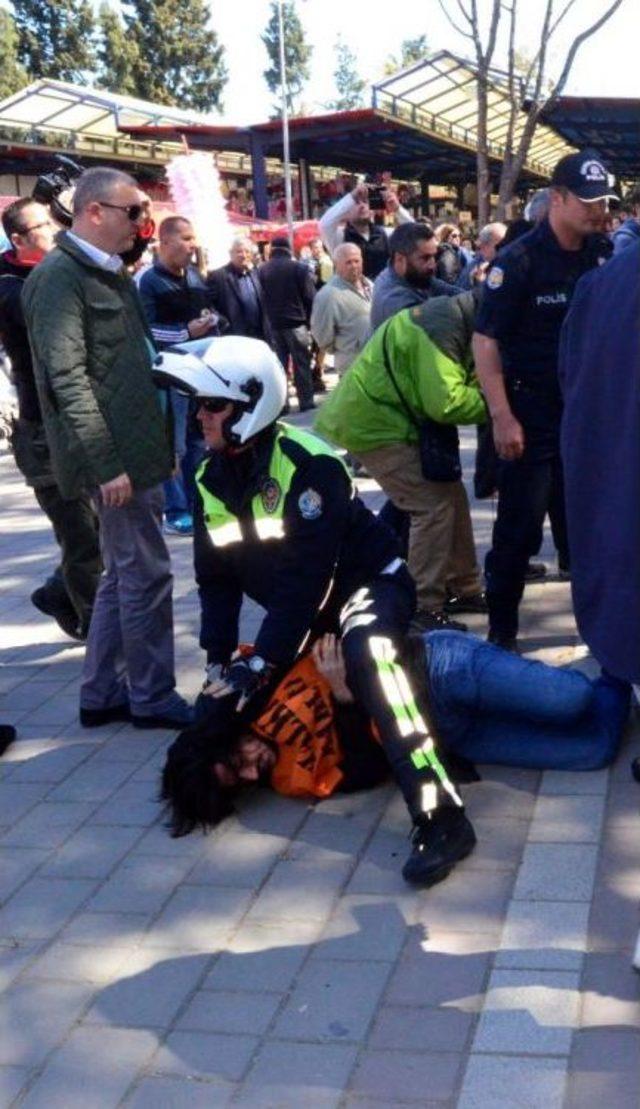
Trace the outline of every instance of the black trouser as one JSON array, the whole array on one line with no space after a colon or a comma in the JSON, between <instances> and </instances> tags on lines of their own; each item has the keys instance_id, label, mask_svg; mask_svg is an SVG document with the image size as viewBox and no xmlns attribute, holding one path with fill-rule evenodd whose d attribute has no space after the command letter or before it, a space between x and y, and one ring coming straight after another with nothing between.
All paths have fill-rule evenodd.
<instances>
[{"instance_id":1,"label":"black trouser","mask_svg":"<svg viewBox=\"0 0 640 1109\"><path fill-rule=\"evenodd\" d=\"M86 632L89 624L94 600L102 568L99 544L97 518L88 496L67 500L62 497L56 484L33 489L39 504L50 520L61 551L61 573L70 602L77 613L80 629Z\"/></svg>"},{"instance_id":2,"label":"black trouser","mask_svg":"<svg viewBox=\"0 0 640 1109\"><path fill-rule=\"evenodd\" d=\"M538 552L541 544L545 515L552 508L558 535L566 534L561 458L556 456L539 460L526 454L522 459L508 462L501 461L498 474L499 494L497 516L493 530L492 547L486 556L485 569L490 632L500 637L514 638L518 630L518 608L524 589L526 568L530 557Z\"/></svg>"},{"instance_id":3,"label":"black trouser","mask_svg":"<svg viewBox=\"0 0 640 1109\"><path fill-rule=\"evenodd\" d=\"M415 587L406 566L402 565L395 573L379 575L352 595L344 606L340 617L342 644L348 684L357 702L362 705L375 724L387 758L413 818L444 803L462 804L455 787L448 777L437 755L433 726L417 705L407 672L399 658L397 649L415 611ZM411 757L416 750L423 747L425 751L421 767L417 767Z\"/></svg>"},{"instance_id":4,"label":"black trouser","mask_svg":"<svg viewBox=\"0 0 640 1109\"><path fill-rule=\"evenodd\" d=\"M274 348L286 372L289 356L292 362L294 382L300 407L305 408L313 403L313 388L311 364L311 335L306 325L302 324L291 328L274 329Z\"/></svg>"}]
</instances>

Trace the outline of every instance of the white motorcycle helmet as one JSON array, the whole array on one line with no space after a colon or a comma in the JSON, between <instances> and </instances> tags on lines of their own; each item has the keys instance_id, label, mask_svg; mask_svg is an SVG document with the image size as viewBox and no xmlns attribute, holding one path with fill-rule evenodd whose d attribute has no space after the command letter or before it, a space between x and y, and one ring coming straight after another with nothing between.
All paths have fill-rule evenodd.
<instances>
[{"instance_id":1,"label":"white motorcycle helmet","mask_svg":"<svg viewBox=\"0 0 640 1109\"><path fill-rule=\"evenodd\" d=\"M226 336L183 343L159 355L153 365L153 375L157 384L172 387L194 398L223 399L233 403L233 411L225 422L222 433L230 446L237 446L245 443L277 419L285 404L287 393L286 375L278 358L264 341L239 336Z\"/></svg>"}]
</instances>

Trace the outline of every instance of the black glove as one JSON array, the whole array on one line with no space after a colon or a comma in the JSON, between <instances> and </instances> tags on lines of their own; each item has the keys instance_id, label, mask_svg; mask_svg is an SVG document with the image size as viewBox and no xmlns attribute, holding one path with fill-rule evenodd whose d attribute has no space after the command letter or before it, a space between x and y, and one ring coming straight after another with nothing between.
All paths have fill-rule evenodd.
<instances>
[{"instance_id":1,"label":"black glove","mask_svg":"<svg viewBox=\"0 0 640 1109\"><path fill-rule=\"evenodd\" d=\"M204 687L204 693L216 699L233 695L238 695L237 711L240 711L251 697L267 683L274 668L258 655L245 656L234 660L225 668L220 677L216 678Z\"/></svg>"}]
</instances>

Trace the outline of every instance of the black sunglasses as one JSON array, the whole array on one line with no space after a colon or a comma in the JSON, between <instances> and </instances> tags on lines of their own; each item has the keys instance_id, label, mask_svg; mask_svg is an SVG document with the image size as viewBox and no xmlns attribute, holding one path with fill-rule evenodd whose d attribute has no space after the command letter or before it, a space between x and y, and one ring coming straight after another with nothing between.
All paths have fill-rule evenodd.
<instances>
[{"instance_id":1,"label":"black sunglasses","mask_svg":"<svg viewBox=\"0 0 640 1109\"><path fill-rule=\"evenodd\" d=\"M229 403L229 400L224 398L213 398L209 399L205 398L198 398L198 405L205 411L212 414L220 413L226 408Z\"/></svg>"},{"instance_id":2,"label":"black sunglasses","mask_svg":"<svg viewBox=\"0 0 640 1109\"><path fill-rule=\"evenodd\" d=\"M139 204L134 204L126 206L114 204L102 201L97 201L101 206L122 211L125 212L128 218L132 222L137 222L143 214L143 205Z\"/></svg>"}]
</instances>

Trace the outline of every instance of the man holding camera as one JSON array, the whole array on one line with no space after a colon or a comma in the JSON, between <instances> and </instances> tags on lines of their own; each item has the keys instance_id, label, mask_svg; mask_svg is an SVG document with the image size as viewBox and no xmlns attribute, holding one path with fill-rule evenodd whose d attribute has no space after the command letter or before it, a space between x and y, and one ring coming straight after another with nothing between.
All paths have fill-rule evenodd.
<instances>
[{"instance_id":1,"label":"man holding camera","mask_svg":"<svg viewBox=\"0 0 640 1109\"><path fill-rule=\"evenodd\" d=\"M391 231L375 221L375 217L386 212L393 216L396 225L412 222L412 215L401 206L394 191L384 186L362 183L326 211L319 221L321 236L331 256L341 242L352 243L361 249L363 260L363 274L373 281L385 267L390 257L388 238Z\"/></svg>"}]
</instances>

